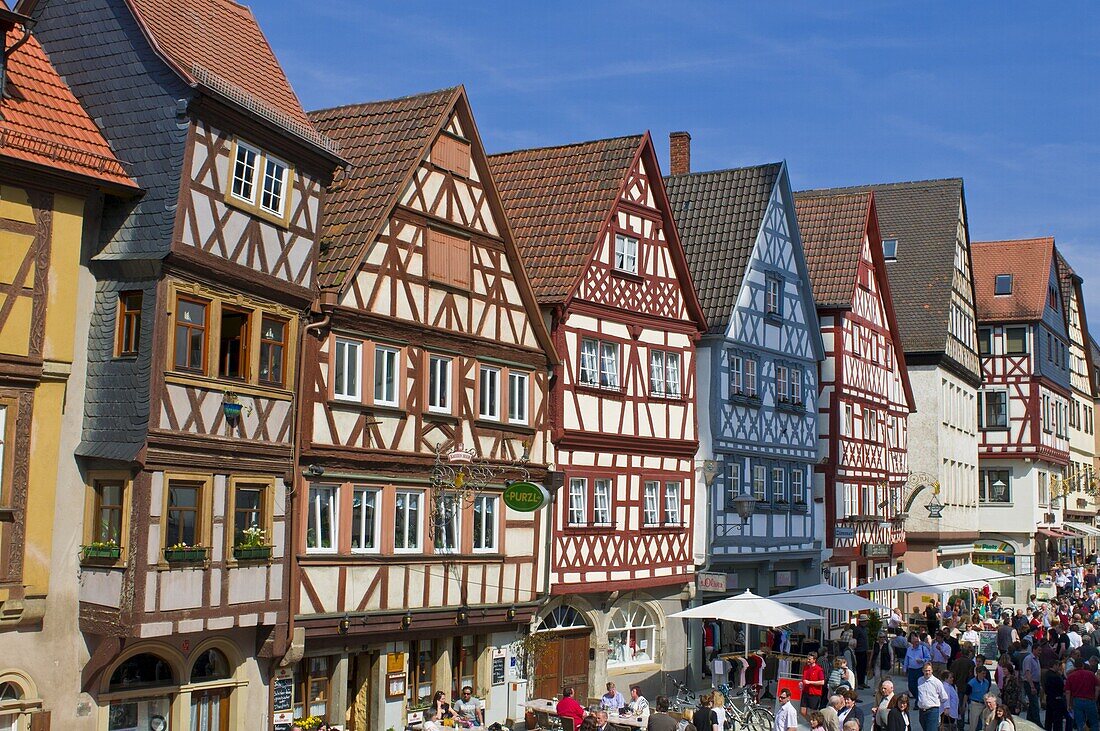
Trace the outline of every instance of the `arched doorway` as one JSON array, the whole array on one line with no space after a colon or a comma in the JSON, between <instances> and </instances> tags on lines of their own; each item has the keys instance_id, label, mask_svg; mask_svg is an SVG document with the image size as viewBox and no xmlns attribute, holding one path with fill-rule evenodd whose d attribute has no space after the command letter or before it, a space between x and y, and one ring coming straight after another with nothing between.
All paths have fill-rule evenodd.
<instances>
[{"instance_id":1,"label":"arched doorway","mask_svg":"<svg viewBox=\"0 0 1100 731\"><path fill-rule=\"evenodd\" d=\"M110 676L104 699L108 701L108 731L126 731L150 729L154 731L168 731L173 697L178 693L178 680L171 664L159 655L149 652L143 652L131 656L120 662Z\"/></svg>"},{"instance_id":2,"label":"arched doorway","mask_svg":"<svg viewBox=\"0 0 1100 731\"><path fill-rule=\"evenodd\" d=\"M589 652L592 629L577 610L567 604L555 608L543 618L534 631L544 636L546 640L536 659L532 693L534 698L551 698L559 695L563 687L570 686L575 688L582 703L589 693Z\"/></svg>"}]
</instances>

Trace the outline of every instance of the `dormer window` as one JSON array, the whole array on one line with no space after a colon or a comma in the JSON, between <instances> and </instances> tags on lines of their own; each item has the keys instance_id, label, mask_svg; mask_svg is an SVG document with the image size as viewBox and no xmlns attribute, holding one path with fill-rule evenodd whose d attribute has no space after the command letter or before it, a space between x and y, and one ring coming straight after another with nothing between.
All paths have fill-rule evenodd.
<instances>
[{"instance_id":1,"label":"dormer window","mask_svg":"<svg viewBox=\"0 0 1100 731\"><path fill-rule=\"evenodd\" d=\"M238 139L233 147L231 184L226 200L235 206L249 211L273 222L285 225L287 217L287 192L291 185L292 168L287 163Z\"/></svg>"},{"instance_id":2,"label":"dormer window","mask_svg":"<svg viewBox=\"0 0 1100 731\"><path fill-rule=\"evenodd\" d=\"M618 270L632 274L637 274L638 239L621 234L616 234L615 239L615 257L614 266Z\"/></svg>"},{"instance_id":3,"label":"dormer window","mask_svg":"<svg viewBox=\"0 0 1100 731\"><path fill-rule=\"evenodd\" d=\"M1048 289L1048 296L1049 306L1053 309L1058 309L1058 301L1057 290L1055 286L1051 285Z\"/></svg>"},{"instance_id":4,"label":"dormer window","mask_svg":"<svg viewBox=\"0 0 1100 731\"><path fill-rule=\"evenodd\" d=\"M897 257L898 239L894 238L890 238L888 239L883 239L882 244L883 254L886 261L896 261Z\"/></svg>"},{"instance_id":5,"label":"dormer window","mask_svg":"<svg viewBox=\"0 0 1100 731\"><path fill-rule=\"evenodd\" d=\"M995 280L995 295L1012 295L1013 276L1012 274L997 274Z\"/></svg>"}]
</instances>

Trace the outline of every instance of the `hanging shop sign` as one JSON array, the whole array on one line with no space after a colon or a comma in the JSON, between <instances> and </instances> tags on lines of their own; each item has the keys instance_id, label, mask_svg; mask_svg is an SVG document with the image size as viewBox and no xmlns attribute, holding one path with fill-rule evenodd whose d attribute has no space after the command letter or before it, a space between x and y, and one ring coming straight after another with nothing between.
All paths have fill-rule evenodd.
<instances>
[{"instance_id":1,"label":"hanging shop sign","mask_svg":"<svg viewBox=\"0 0 1100 731\"><path fill-rule=\"evenodd\" d=\"M522 481L509 484L502 493L502 499L505 505L513 510L520 512L532 512L544 506L549 498L549 494L545 488L532 482Z\"/></svg>"},{"instance_id":2,"label":"hanging shop sign","mask_svg":"<svg viewBox=\"0 0 1100 731\"><path fill-rule=\"evenodd\" d=\"M866 557L876 557L881 558L886 557L890 557L891 553L891 546L888 544L863 544L863 555Z\"/></svg>"},{"instance_id":3,"label":"hanging shop sign","mask_svg":"<svg viewBox=\"0 0 1100 731\"><path fill-rule=\"evenodd\" d=\"M705 572L696 573L697 583L697 587L699 591L714 592L723 593L727 591L727 574L723 573Z\"/></svg>"}]
</instances>

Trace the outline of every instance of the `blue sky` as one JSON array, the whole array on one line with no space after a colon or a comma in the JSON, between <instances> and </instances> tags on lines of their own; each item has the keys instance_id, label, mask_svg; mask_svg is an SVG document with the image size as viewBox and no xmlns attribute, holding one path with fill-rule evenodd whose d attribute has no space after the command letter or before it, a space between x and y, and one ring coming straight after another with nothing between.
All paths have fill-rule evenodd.
<instances>
[{"instance_id":1,"label":"blue sky","mask_svg":"<svg viewBox=\"0 0 1100 731\"><path fill-rule=\"evenodd\" d=\"M467 86L482 136L490 152L652 131L667 173L667 133L682 128L693 135L693 169L701 170L787 160L796 188L961 176L965 181L972 239L979 240L1054 235L1071 264L1084 276L1092 328L1100 333L1100 202L1100 3L771 2L657 3L544 2L460 3L252 0L252 6L306 109L406 95L461 83Z\"/></svg>"}]
</instances>

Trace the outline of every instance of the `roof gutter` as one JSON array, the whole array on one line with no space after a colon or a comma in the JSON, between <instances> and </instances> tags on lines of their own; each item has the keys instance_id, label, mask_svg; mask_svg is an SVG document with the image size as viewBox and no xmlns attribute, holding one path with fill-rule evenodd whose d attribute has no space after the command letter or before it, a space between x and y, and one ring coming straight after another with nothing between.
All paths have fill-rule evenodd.
<instances>
[{"instance_id":1,"label":"roof gutter","mask_svg":"<svg viewBox=\"0 0 1100 731\"><path fill-rule=\"evenodd\" d=\"M11 46L0 48L0 103L2 103L6 93L7 65L8 58L29 40L35 21L30 17L6 10L6 8L0 8L0 30L4 31L0 38L0 42L6 44L7 31L17 25L21 26L23 30L23 36Z\"/></svg>"}]
</instances>

